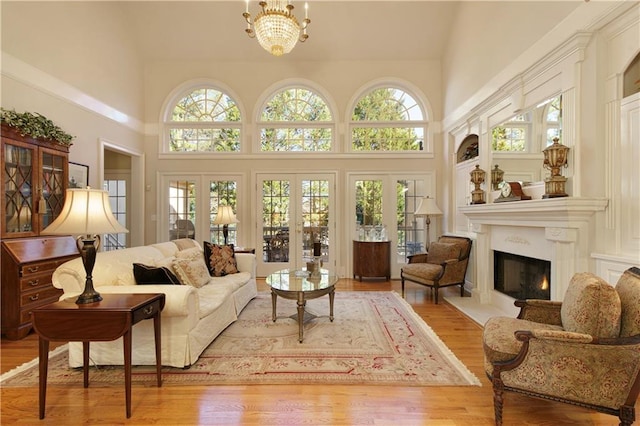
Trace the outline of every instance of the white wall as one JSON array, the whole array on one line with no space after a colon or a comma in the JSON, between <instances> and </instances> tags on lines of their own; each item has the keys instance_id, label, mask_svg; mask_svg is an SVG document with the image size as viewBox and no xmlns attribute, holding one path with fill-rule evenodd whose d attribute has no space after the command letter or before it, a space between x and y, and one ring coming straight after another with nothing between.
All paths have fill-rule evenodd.
<instances>
[{"instance_id":1,"label":"white wall","mask_svg":"<svg viewBox=\"0 0 640 426\"><path fill-rule=\"evenodd\" d=\"M118 2L2 2L0 6L2 15L1 27L2 43L2 52L13 56L47 74L73 86L83 93L97 99L123 113L140 120L144 109L142 93L142 67L141 58L131 42L129 30L125 24Z\"/></svg>"}]
</instances>

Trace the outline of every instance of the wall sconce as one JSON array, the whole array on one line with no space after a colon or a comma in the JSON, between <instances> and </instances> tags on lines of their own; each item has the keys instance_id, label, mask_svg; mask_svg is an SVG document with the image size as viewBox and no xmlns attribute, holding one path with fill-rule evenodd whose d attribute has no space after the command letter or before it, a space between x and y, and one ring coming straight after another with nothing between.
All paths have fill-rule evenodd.
<instances>
[{"instance_id":1,"label":"wall sconce","mask_svg":"<svg viewBox=\"0 0 640 426\"><path fill-rule=\"evenodd\" d=\"M562 167L567 167L567 155L570 148L559 143L559 139L557 137L553 139L553 144L543 150L544 160L543 167L551 171L551 176L545 180L545 194L541 197L544 198L567 197L569 195L565 191L565 185L567 178L562 176L561 171Z\"/></svg>"},{"instance_id":2,"label":"wall sconce","mask_svg":"<svg viewBox=\"0 0 640 426\"><path fill-rule=\"evenodd\" d=\"M502 183L503 179L504 171L500 170L499 168L497 164L496 164L492 170L491 173L492 190L499 190L500 188L500 183Z\"/></svg>"},{"instance_id":3,"label":"wall sconce","mask_svg":"<svg viewBox=\"0 0 640 426\"><path fill-rule=\"evenodd\" d=\"M486 172L478 167L480 165L476 165L474 170L470 172L471 180L475 187L471 193L472 195L472 199L471 204L485 204L485 191L479 188L483 182L484 184Z\"/></svg>"}]
</instances>

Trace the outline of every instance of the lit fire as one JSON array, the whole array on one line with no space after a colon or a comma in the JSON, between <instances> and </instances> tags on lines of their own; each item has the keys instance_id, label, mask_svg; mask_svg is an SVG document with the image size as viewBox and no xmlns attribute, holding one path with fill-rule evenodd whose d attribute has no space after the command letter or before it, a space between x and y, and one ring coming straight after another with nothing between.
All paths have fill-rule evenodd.
<instances>
[{"instance_id":1,"label":"lit fire","mask_svg":"<svg viewBox=\"0 0 640 426\"><path fill-rule=\"evenodd\" d=\"M544 276L543 279L540 284L540 289L543 290L548 290L549 286L549 283L546 276Z\"/></svg>"}]
</instances>

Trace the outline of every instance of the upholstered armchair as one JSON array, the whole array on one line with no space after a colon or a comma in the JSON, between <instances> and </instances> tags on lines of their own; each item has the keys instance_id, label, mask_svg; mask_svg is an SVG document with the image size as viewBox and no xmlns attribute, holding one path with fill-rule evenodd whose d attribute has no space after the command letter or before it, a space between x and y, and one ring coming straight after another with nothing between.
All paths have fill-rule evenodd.
<instances>
[{"instance_id":1,"label":"upholstered armchair","mask_svg":"<svg viewBox=\"0 0 640 426\"><path fill-rule=\"evenodd\" d=\"M438 304L438 288L459 285L462 297L464 293L465 276L468 264L472 241L467 237L447 236L441 236L438 241L430 244L427 252L408 256L409 263L401 267L401 278L402 294L404 298L405 281L411 281L429 287L433 295L435 289L435 303Z\"/></svg>"},{"instance_id":2,"label":"upholstered armchair","mask_svg":"<svg viewBox=\"0 0 640 426\"><path fill-rule=\"evenodd\" d=\"M195 228L194 224L190 220L184 219L178 219L175 223L175 228L170 230L170 240L176 240L182 238L187 238L194 239L195 235Z\"/></svg>"},{"instance_id":3,"label":"upholstered armchair","mask_svg":"<svg viewBox=\"0 0 640 426\"><path fill-rule=\"evenodd\" d=\"M578 273L573 276L562 302L536 300L516 301L516 306L522 308L518 318L496 317L489 319L484 327L483 340L486 373L493 386L496 425L502 425L503 396L504 390L531 396L581 406L619 417L621 426L631 425L635 419L635 403L640 392L640 268L630 268L621 276L615 288L591 273Z\"/></svg>"}]
</instances>

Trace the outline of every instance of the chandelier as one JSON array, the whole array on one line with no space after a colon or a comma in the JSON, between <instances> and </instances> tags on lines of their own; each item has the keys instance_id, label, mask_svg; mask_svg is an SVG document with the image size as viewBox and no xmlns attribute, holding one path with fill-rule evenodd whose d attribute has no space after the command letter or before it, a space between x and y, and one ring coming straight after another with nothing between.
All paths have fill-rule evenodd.
<instances>
[{"instance_id":1,"label":"chandelier","mask_svg":"<svg viewBox=\"0 0 640 426\"><path fill-rule=\"evenodd\" d=\"M295 46L298 40L302 43L308 39L307 26L311 22L308 16L308 4L305 3L305 17L301 26L294 14L292 13L294 8L290 0L268 0L259 2L261 10L252 22L249 10L249 0L246 0L246 9L243 15L247 24L245 31L250 38L257 38L260 45L274 56L280 56L290 52Z\"/></svg>"}]
</instances>

